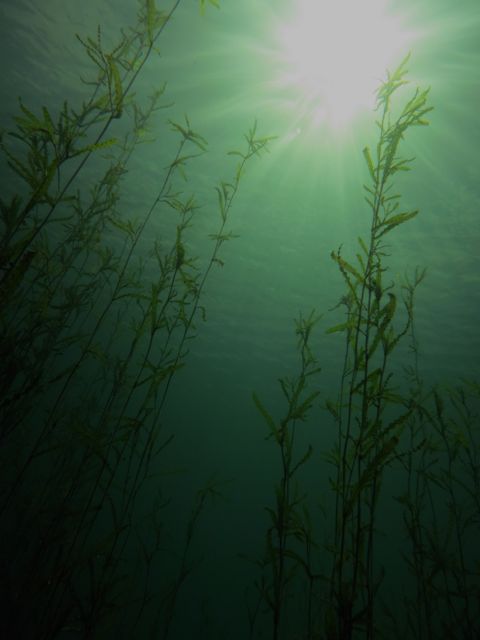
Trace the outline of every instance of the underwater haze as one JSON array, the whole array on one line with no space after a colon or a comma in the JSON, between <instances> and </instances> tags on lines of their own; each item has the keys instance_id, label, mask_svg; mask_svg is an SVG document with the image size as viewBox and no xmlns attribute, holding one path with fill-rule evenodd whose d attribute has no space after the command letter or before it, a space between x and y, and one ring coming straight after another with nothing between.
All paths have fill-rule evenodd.
<instances>
[{"instance_id":1,"label":"underwater haze","mask_svg":"<svg viewBox=\"0 0 480 640\"><path fill-rule=\"evenodd\" d=\"M212 0L82 0L0 0L1 99L0 396L0 636L14 639L136 638L228 640L473 639L480 637L480 179L480 6L477 0L372 1L368 10L382 7L404 34L392 56L385 55L380 24L357 42L349 34L335 55L308 49L309 73L324 86L317 92L296 81L278 33L286 33L309 3ZM359 88L346 72L365 47L382 72L371 72L375 88L357 103ZM314 43L327 39L328 2L317 1L322 10L311 23ZM367 29L345 0L339 15L345 30Z\"/></svg>"}]
</instances>

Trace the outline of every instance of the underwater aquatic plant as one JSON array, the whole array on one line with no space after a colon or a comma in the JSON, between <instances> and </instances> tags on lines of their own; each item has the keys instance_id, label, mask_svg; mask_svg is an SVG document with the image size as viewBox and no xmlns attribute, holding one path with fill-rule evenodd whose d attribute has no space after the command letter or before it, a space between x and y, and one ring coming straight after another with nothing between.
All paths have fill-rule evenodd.
<instances>
[{"instance_id":1,"label":"underwater aquatic plant","mask_svg":"<svg viewBox=\"0 0 480 640\"><path fill-rule=\"evenodd\" d=\"M400 330L394 327L397 310L397 296L392 283L385 284L387 270L385 236L399 226L415 217L418 211L400 211L400 194L392 194L393 178L398 171L409 171L412 160L399 156L400 144L410 127L429 124L424 117L433 108L427 105L428 90L417 89L394 119L391 113L391 105L395 92L405 83L407 56L393 73L389 73L377 92L378 136L374 157L367 146L363 151L371 183L365 186L367 203L371 214L369 233L366 238L358 238L359 251L354 264L346 260L339 249L330 253L344 280L346 291L337 306L345 307L346 320L328 329L327 334L342 332L345 337L345 351L337 401L327 399L325 405L333 419L337 434L337 443L328 458L335 468L336 477L330 480L334 495L333 535L324 548L331 557L331 572L313 572L309 552L307 556L300 550L302 546L312 547L309 511L297 493L292 497L285 491L294 473L312 454L311 449L292 467L294 421L288 439L283 430L289 419L277 426L259 400L255 401L279 447L284 471L283 480L276 489L276 509L268 509L273 523L267 534L267 555L262 566L272 568L272 581L258 583L260 594L273 612L272 638L288 637L280 622L282 608L287 606L286 585L298 569L308 578L309 604L305 638L325 637L331 640L351 640L358 633L369 639L373 638L377 629L375 601L383 576L375 564L376 515L382 480L385 471L398 456L401 435L416 406L411 397L400 394L394 386L390 363L395 348L412 326L414 293L423 278L424 272L417 272L414 282L403 290L403 304L406 318ZM292 402L299 402L299 395L286 394L289 408L287 416L304 418L318 392L314 392L302 405L301 417L292 413ZM288 536L296 537L297 547L287 547ZM316 616L312 616L311 598L317 598ZM302 355L303 367L315 361ZM305 381L306 373L303 369L299 381ZM315 581L324 586L313 591ZM305 349L310 332L305 334ZM273 542L272 531L278 538Z\"/></svg>"},{"instance_id":2,"label":"underwater aquatic plant","mask_svg":"<svg viewBox=\"0 0 480 640\"><path fill-rule=\"evenodd\" d=\"M351 638L355 629L363 629L366 638L372 638L375 632L374 613L375 597L382 579L381 574L375 575L374 562L376 513L383 472L396 456L402 431L413 410L410 398L402 397L392 383L393 374L388 370L392 354L399 342L407 333L411 323L414 291L423 278L418 277L404 301L406 316L403 327L398 330L393 326L397 310L397 297L391 284L385 285L385 236L397 227L415 217L419 211L400 211L400 194L392 194L392 179L398 171L408 171L414 158L404 158L399 155L400 144L410 127L429 124L424 116L433 109L427 103L429 90L417 90L393 120L391 114L391 101L396 91L405 84L407 55L396 70L390 74L377 92L377 110L381 113L377 123L379 131L374 158L367 146L363 151L372 185L365 185L367 203L371 212L370 232L366 240L358 237L359 251L356 265L346 261L339 250L331 254L344 279L350 299L346 322L328 329L329 333L340 331L346 336L345 357L339 396L336 403L326 405L335 420L338 431L338 443L335 450L337 473L335 482L336 504L334 547L331 580L331 602L335 613L329 613L328 623L331 633L342 639ZM397 414L387 418L388 409L396 409Z\"/></svg>"},{"instance_id":3,"label":"underwater aquatic plant","mask_svg":"<svg viewBox=\"0 0 480 640\"><path fill-rule=\"evenodd\" d=\"M298 562L307 567L296 551L292 541L302 538L308 543L308 528L305 523L308 518L304 503L303 497L294 483L295 477L300 468L308 462L314 450L311 445L296 460L294 454L295 433L298 422L304 421L320 391L309 391L310 378L320 371L310 347L311 332L319 319L313 311L307 318L300 317L296 322L297 346L301 363L299 372L294 379L282 378L279 382L287 403L287 409L283 418L276 422L254 393L253 398L269 429L269 437L273 438L279 449L281 460L281 477L275 488L275 507L266 507L271 522L267 531L265 558L260 565L264 568L268 568L271 574L271 579L258 585L261 597L265 599L272 613L272 639L277 640L282 636L283 621L288 595L288 589L293 578ZM288 562L293 558L295 563Z\"/></svg>"},{"instance_id":4,"label":"underwater aquatic plant","mask_svg":"<svg viewBox=\"0 0 480 640\"><path fill-rule=\"evenodd\" d=\"M153 522L143 514L140 498L143 485L174 435L163 435L163 410L173 376L184 365L197 316L206 317L200 298L213 265L222 263L218 255L223 244L234 236L227 228L229 215L249 161L267 149L270 138L258 136L256 124L246 133L246 151L231 150L239 159L232 179L219 184L219 219L211 250L203 268L189 251L185 237L194 222L198 204L193 196L182 196L175 183L178 172L187 181L186 169L205 151L207 142L189 124L168 120L168 125L178 138L177 147L165 168L151 206L136 219L120 211L121 185L132 153L145 136L151 114L166 106L159 104L166 87L155 90L144 106L132 94L133 86L180 2L176 2L168 13L156 9L154 0L141 1L137 21L108 52L99 27L95 38L78 38L95 67L96 78L85 82L92 92L79 109L64 101L57 118L45 107L38 114L20 102L20 115L15 117L16 129L2 136L2 150L11 169L25 184L26 195L1 201L2 223L0 243L2 307L0 353L7 355L0 363L0 436L2 444L0 511L4 523L1 556L3 578L1 596L9 612L0 622L4 637L54 638L71 629L85 637L99 636L119 625L134 632L136 624L148 625L151 560L160 547L158 513ZM87 163L94 157L106 166L88 192L80 181ZM152 213L169 208L177 213L172 229L151 228ZM174 613L176 598L160 604L165 639ZM106 138L114 122L122 118L131 127L124 139ZM202 495L188 530L188 546L207 495L212 493L211 485ZM129 577L122 570L134 549L143 560ZM188 573L183 562L175 588L177 594ZM125 581L138 590L138 599L124 592ZM151 251L146 260L144 242L151 238ZM11 149L6 142L7 137L23 146ZM140 526L147 518L151 527Z\"/></svg>"},{"instance_id":5,"label":"underwater aquatic plant","mask_svg":"<svg viewBox=\"0 0 480 640\"><path fill-rule=\"evenodd\" d=\"M461 385L437 387L421 396L414 418L409 422L410 452L403 460L405 476L404 491L395 498L403 509L403 519L408 538L409 549L404 554L404 560L414 580L414 589L404 594L405 620L402 631L414 639L457 638L472 640L479 635L480 556L477 543L480 519L480 444L478 436L478 427L480 416L480 385L473 380L463 379Z\"/></svg>"}]
</instances>

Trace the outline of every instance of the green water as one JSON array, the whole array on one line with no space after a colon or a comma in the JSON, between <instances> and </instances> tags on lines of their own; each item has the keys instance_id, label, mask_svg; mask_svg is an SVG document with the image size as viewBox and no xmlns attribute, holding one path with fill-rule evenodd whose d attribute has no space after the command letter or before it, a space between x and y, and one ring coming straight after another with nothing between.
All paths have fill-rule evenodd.
<instances>
[{"instance_id":1,"label":"green water","mask_svg":"<svg viewBox=\"0 0 480 640\"><path fill-rule=\"evenodd\" d=\"M343 372L345 401L352 363L344 369L346 332L325 332L346 319L348 283L330 253L337 251L360 271L358 235L368 243L372 216L362 185L372 183L362 150L367 144L375 156L379 112L364 111L342 132L309 127L308 119L288 106L296 99L274 84L271 25L289 3L278 3L279 15L252 2L208 6L203 16L194 1L159 7L171 20L144 21L137 29L146 59L127 98L128 65L137 44L120 59L100 59L109 78L94 96L106 100L84 117L85 134L64 147L68 134L57 127L65 99L71 124L94 92L98 72L75 33L98 55L97 24L102 26L101 51L112 53L122 27L135 26L137 5L90 1L78 4L0 1L2 74L1 124L7 131L23 125L20 139L3 133L1 287L1 494L3 635L14 638L354 638L478 638L479 394L478 380L479 250L478 131L480 14L475 2L390 5L420 32L408 64L408 87L394 96L399 110L418 87L430 87L428 127L411 127L400 144L399 157L415 159L410 172L391 175L405 211L421 212L385 235L380 309L376 328L387 315L388 290L396 292L397 312L391 330L399 332L409 316L401 302L402 286L424 267L427 274L416 290L410 325L384 365L394 399L384 388L375 438L349 439L343 460L355 460L356 470L345 490L335 489L336 465L329 462L340 429L325 405L337 402ZM306 345L321 371L310 377L299 398L319 391L295 422L277 379L303 380L295 319L308 319L313 308L319 316ZM149 94L163 87L156 110L134 140L133 100L146 112ZM335 528L335 496L345 510L347 548L362 560L339 559L339 527ZM373 424L377 378L373 390L362 392L369 419L356 404L351 429ZM123 174L102 183L96 208L88 206L111 161ZM285 460L289 445L293 453L288 491L281 491ZM379 483L374 522L367 517L373 489ZM106 123L105 145L94 144ZM147 48L155 32L159 54ZM279 518L279 510L289 507L291 520ZM272 418L262 416L252 391ZM312 457L296 467L311 444ZM268 439L270 419L278 431ZM49 164L64 153L60 167ZM347 411L340 430L345 439Z\"/></svg>"}]
</instances>

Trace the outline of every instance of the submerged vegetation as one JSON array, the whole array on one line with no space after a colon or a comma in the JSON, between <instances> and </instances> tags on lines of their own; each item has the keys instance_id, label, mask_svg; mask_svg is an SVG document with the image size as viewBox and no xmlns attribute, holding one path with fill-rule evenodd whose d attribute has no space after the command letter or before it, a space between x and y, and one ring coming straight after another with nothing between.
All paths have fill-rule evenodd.
<instances>
[{"instance_id":1,"label":"submerged vegetation","mask_svg":"<svg viewBox=\"0 0 480 640\"><path fill-rule=\"evenodd\" d=\"M248 165L267 150L272 137L259 137L255 123L244 136L244 148L230 151L237 163L231 178L215 185L219 216L207 258L191 254L189 242L200 204L182 189L209 143L185 121L168 120L169 134L176 136L176 149L161 159L157 191L145 211L127 211L121 195L130 159L149 135L150 120L162 109L166 86L156 90L144 103L133 93L138 76L151 57L179 2L168 12L158 11L153 0L141 2L137 22L110 51L105 48L100 27L95 38L78 38L97 74L85 83L89 95L79 107L65 101L56 113L20 104L14 130L2 133L1 147L18 192L1 198L0 293L0 432L2 461L0 474L2 638L173 638L180 591L196 567L190 551L198 522L209 500L221 494L213 480L197 490L177 565L166 547L168 501L162 482L162 457L175 436L164 429L163 418L171 381L185 364L198 321L207 319L201 296L212 269L223 266L220 249L235 236L228 230L230 213ZM377 93L378 137L374 150L363 149L370 183L365 187L371 222L352 262L339 249L331 254L344 282L343 319L325 332L343 336L343 364L336 398L325 398L319 383L321 368L310 341L322 318L314 312L295 321L300 363L298 374L279 380L287 407L282 419L275 419L255 393L254 400L281 459L274 503L268 506L264 553L255 559L258 575L249 591L244 638L348 640L354 638L476 639L480 633L480 556L475 545L480 517L479 384L466 381L454 388L427 390L419 375L413 301L426 272L418 269L401 284L390 281L387 240L397 227L413 219L418 211L402 211L394 185L396 174L411 169L412 160L399 155L402 143L412 126L426 125L428 90L417 90L393 118L392 105L405 82L407 58L382 84ZM398 511L405 530L404 562L411 586L394 605L383 595L382 586L392 570L379 555L383 502ZM322 428L334 428L333 447L317 460L311 443L298 451L297 424L307 420L321 397L325 409ZM317 464L331 468L329 487L302 489L303 472ZM409 342L412 361L401 379L394 365L399 343ZM96 183L83 179L94 161ZM128 123L126 134L119 135L117 123Z\"/></svg>"},{"instance_id":2,"label":"submerged vegetation","mask_svg":"<svg viewBox=\"0 0 480 640\"><path fill-rule=\"evenodd\" d=\"M118 45L106 51L100 27L95 38L79 39L96 69L96 76L85 83L91 95L75 109L66 100L56 115L44 106L38 114L21 102L15 130L2 134L2 148L11 171L23 183L18 194L2 198L1 275L1 414L2 472L0 506L2 521L2 637L50 639L69 633L81 637L104 637L107 629L123 628L124 637L132 637L154 590L156 597L155 637L168 637L176 593L185 577L188 558L184 557L173 584L151 585L152 565L161 541L161 510L164 505L158 470L159 458L174 436L163 432L162 413L173 376L184 364L198 319L206 316L200 298L211 269L221 264L220 247L233 237L227 227L230 213L247 164L266 149L269 139L258 137L255 124L246 134L244 149L231 151L238 159L233 178L218 185L219 224L212 229L210 254L202 265L188 250L187 239L199 206L194 196L182 194L177 178L185 181L190 166L205 152L208 142L185 122L167 121L178 142L170 158L162 158L157 188L146 211L125 211L121 198L122 182L132 155L145 139L151 117L161 108L165 87L155 91L143 106L132 92L141 69L145 66L179 2L167 13L157 11L153 2L142 3L136 27L124 32ZM206 485L193 511L192 529L208 497L216 494L216 486ZM81 177L94 160L97 182L87 190ZM149 497L158 493L153 512L141 509L147 478ZM118 119L129 120L129 132L123 138L112 132ZM142 560L131 576L125 567L133 549ZM187 535L185 553L189 547L192 531Z\"/></svg>"},{"instance_id":3,"label":"submerged vegetation","mask_svg":"<svg viewBox=\"0 0 480 640\"><path fill-rule=\"evenodd\" d=\"M346 291L338 306L344 307L345 320L326 330L327 334L342 332L344 340L343 364L336 398L325 398L324 407L336 432L336 442L323 459L334 468L329 483L334 500L325 500L325 490L319 486L318 495L302 493L293 477L313 456L311 445L295 459L294 440L298 421L305 421L321 388L307 389L313 382L306 378L320 371L310 346L311 333L318 319L313 316L297 321L295 334L299 335L300 373L294 382L279 380L288 405L285 417L277 422L254 394L254 400L278 446L281 463L281 478L275 489L275 506L267 509L271 522L267 532L266 554L259 563L263 576L256 584L257 594L272 614L272 639L293 638L348 640L355 638L475 638L480 632L478 623L480 586L480 556L473 542L479 534L478 484L479 474L478 457L479 385L471 381L455 388L425 390L418 373L418 346L414 329L414 296L426 273L416 267L413 277L398 285L389 278L387 235L416 216L418 211L400 211L401 195L393 192L396 172L410 170L413 159L400 156L401 143L411 126L428 125L428 90L417 89L395 118L391 114L396 91L406 83L408 55L377 91L378 135L374 156L367 146L363 152L371 184L364 185L371 218L367 237L359 237L355 263L346 260L339 249L331 254L343 279ZM382 511L392 514L392 503L400 505L408 543L402 553L414 591L406 591L400 605L382 597L382 586L391 568L377 555L383 533ZM401 380L394 366L397 347L401 341L409 340L413 363L407 367ZM320 502L326 515L320 542L313 535L312 503L316 508ZM390 475L389 492L380 510L381 492ZM304 613L299 621L292 602ZM402 551L392 546L389 556Z\"/></svg>"}]
</instances>

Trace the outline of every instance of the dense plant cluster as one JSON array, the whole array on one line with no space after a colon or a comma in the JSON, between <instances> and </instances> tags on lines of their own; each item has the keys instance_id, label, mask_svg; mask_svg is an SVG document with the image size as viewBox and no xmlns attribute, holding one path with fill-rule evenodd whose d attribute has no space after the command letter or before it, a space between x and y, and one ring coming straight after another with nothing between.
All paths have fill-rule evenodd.
<instances>
[{"instance_id":1,"label":"dense plant cluster","mask_svg":"<svg viewBox=\"0 0 480 640\"><path fill-rule=\"evenodd\" d=\"M158 596L157 637L167 637L175 603L174 595L185 576L185 558L173 583L152 587L149 581L161 531L161 488L151 469L174 435L162 431L162 412L173 375L184 365L197 319L206 316L200 298L211 268L223 264L219 256L221 246L234 236L227 229L228 217L248 161L266 149L269 139L258 137L255 124L245 136L245 150L232 152L239 160L231 181L217 185L219 214L217 229L212 229L210 256L202 263L187 251L185 237L195 222L198 202L178 189L177 176L184 180L190 164L206 151L207 142L188 122L167 121L178 140L172 157L162 159L158 187L146 211L128 211L122 205L122 184L131 157L147 136L150 117L160 109L165 87L156 90L143 106L132 91L139 74L148 61L179 3L166 13L157 10L153 1L141 3L136 26L125 32L111 51L105 50L100 27L95 38L79 39L96 69L96 77L85 84L91 95L75 109L66 100L56 115L44 107L37 113L21 102L14 130L2 133L2 149L14 177L22 182L18 193L1 199L2 218L0 259L1 281L0 435L2 447L0 507L2 522L1 562L3 615L0 623L4 637L53 638L68 632L84 637L100 637L103 625L121 627L121 611L127 611L125 637L131 637L154 590ZM138 576L125 578L125 550L134 547L140 557ZM216 494L214 485L200 488L193 511L194 523L208 496ZM150 495L159 492L147 514L137 507L147 477ZM98 180L86 190L82 175L93 161ZM123 138L110 134L118 119L128 120L129 130ZM131 598L132 583L142 589ZM185 541L185 552L190 545L191 531Z\"/></svg>"}]
</instances>

